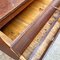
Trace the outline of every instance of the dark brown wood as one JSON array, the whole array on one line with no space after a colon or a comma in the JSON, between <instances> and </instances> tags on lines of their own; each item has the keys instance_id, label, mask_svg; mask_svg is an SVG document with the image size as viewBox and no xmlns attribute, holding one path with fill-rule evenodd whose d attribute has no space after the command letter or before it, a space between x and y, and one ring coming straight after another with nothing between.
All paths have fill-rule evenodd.
<instances>
[{"instance_id":1,"label":"dark brown wood","mask_svg":"<svg viewBox=\"0 0 60 60\"><path fill-rule=\"evenodd\" d=\"M18 14L31 3L33 0L0 0L0 29L8 22Z\"/></svg>"},{"instance_id":2,"label":"dark brown wood","mask_svg":"<svg viewBox=\"0 0 60 60\"><path fill-rule=\"evenodd\" d=\"M0 37L0 50L2 51L11 57L16 60L20 59L19 58L10 48Z\"/></svg>"},{"instance_id":3,"label":"dark brown wood","mask_svg":"<svg viewBox=\"0 0 60 60\"><path fill-rule=\"evenodd\" d=\"M44 11L41 16L40 14L36 19L37 20L33 22L22 34L23 35L19 35L16 40L14 40L11 46L11 48L16 54L20 56L25 50L27 48L34 38L45 24L53 14L56 10L53 6L58 7L60 6L60 0L56 0L52 1L49 5Z\"/></svg>"}]
</instances>

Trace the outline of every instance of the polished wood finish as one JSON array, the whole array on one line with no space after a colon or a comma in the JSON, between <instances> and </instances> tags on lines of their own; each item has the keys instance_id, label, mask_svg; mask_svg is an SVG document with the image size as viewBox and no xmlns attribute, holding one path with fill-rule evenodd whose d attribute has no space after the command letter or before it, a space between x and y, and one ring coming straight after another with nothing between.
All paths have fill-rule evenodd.
<instances>
[{"instance_id":1,"label":"polished wood finish","mask_svg":"<svg viewBox=\"0 0 60 60\"><path fill-rule=\"evenodd\" d=\"M45 24L53 14L56 10L53 6L59 7L60 5L60 0L54 0L56 1L52 1L52 2L45 10L40 17L40 15L35 19L37 20L33 22L24 32L24 33L21 34L23 35L18 36L16 40L12 43L12 48L10 48L14 51L16 51L14 52L20 56L28 46L32 41L37 34ZM21 46L22 46L22 47L21 48Z\"/></svg>"},{"instance_id":2,"label":"polished wood finish","mask_svg":"<svg viewBox=\"0 0 60 60\"><path fill-rule=\"evenodd\" d=\"M12 0L12 1L6 0L6 1L5 0L0 1L1 4L0 4L1 7L0 7L0 30L6 23L9 22L12 18L14 18L16 15L19 14L23 9L26 8L33 0ZM1 5L2 5L2 6Z\"/></svg>"},{"instance_id":3,"label":"polished wood finish","mask_svg":"<svg viewBox=\"0 0 60 60\"><path fill-rule=\"evenodd\" d=\"M2 51L11 57L16 60L20 59L19 58L10 48L11 47L7 45L3 40L3 39L0 38L0 50Z\"/></svg>"},{"instance_id":4,"label":"polished wood finish","mask_svg":"<svg viewBox=\"0 0 60 60\"><path fill-rule=\"evenodd\" d=\"M46 53L43 58L42 60L50 60L48 59L53 60L59 60L60 58L60 29L56 35L56 37L49 48L46 52ZM57 57L56 58L56 56L57 56Z\"/></svg>"},{"instance_id":5,"label":"polished wood finish","mask_svg":"<svg viewBox=\"0 0 60 60\"><path fill-rule=\"evenodd\" d=\"M25 30L27 26L29 26L32 22L33 24L33 22L37 17L40 13L40 16L43 11L48 5L49 4L45 2L48 0L43 1L39 0L41 1L37 0L36 0L34 1L25 9L20 13L18 14L20 15L18 15L7 24L1 29L3 33L7 35L7 36L13 40L20 34L21 34L23 30ZM49 1L48 1L49 3L51 2ZM45 3L47 4L44 4Z\"/></svg>"}]
</instances>

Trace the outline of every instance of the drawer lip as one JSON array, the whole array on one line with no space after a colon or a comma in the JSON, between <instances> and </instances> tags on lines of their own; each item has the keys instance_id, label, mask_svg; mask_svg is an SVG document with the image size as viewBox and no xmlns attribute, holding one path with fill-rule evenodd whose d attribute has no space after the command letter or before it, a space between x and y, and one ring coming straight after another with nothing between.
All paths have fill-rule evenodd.
<instances>
[{"instance_id":1,"label":"drawer lip","mask_svg":"<svg viewBox=\"0 0 60 60\"><path fill-rule=\"evenodd\" d=\"M25 0L23 1L17 5L16 3L15 5L17 6L15 6L12 8L7 12L4 12L7 14L2 15L0 18L0 22L4 19L9 15L15 11L17 9L30 0Z\"/></svg>"}]
</instances>

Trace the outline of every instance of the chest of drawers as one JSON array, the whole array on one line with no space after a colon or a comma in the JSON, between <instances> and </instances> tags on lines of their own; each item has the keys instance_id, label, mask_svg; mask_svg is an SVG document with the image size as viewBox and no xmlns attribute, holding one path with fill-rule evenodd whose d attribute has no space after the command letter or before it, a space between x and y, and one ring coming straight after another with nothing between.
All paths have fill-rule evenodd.
<instances>
[{"instance_id":1,"label":"chest of drawers","mask_svg":"<svg viewBox=\"0 0 60 60\"><path fill-rule=\"evenodd\" d=\"M53 16L52 14L52 17L48 18L50 19L45 22L42 21L41 24L41 30L40 28L41 32L40 30L39 33L32 35L29 36L34 36L33 41L32 41L28 44L26 46L28 45L28 47L26 47L23 51L23 53L19 51L21 50L18 50L23 47L24 47L24 44L20 46L19 44L17 43L18 37L24 36L24 33L29 30L27 29L30 28L30 31L31 32L33 31L31 29L34 29L29 27L31 26L29 25L34 25L34 23L38 16L40 16L43 12L44 11L45 13L45 8L50 5L51 0L33 0L35 1L31 0L27 0L23 2L19 3L21 1L19 0L16 1L18 3L15 3L13 4L18 4L13 7L14 9L12 11L9 9L12 9L12 8L8 9L11 11L11 12L6 11L8 12L0 12L4 14L1 15L0 26L0 49L11 57L17 60L20 58L22 60L27 60L31 59L30 56L36 47L39 43L40 41L46 33L48 31L49 31L51 26L53 27L51 28L53 33L55 33L53 37L55 36L60 27L60 19L57 19L59 20L55 19L56 11ZM19 47L15 50L16 47L13 45L16 45L16 43L18 44L17 46ZM37 32L35 30L39 30L37 29L36 28L33 32ZM44 49L48 47L45 47L45 48L41 50L46 51ZM57 22L53 25L55 26L52 26L54 22ZM28 37L23 38L25 39ZM5 0L1 1L3 2ZM13 0L11 1L16 2L14 1ZM53 30L54 28L55 30L56 31ZM23 42L19 43L22 44L22 43ZM29 38L28 36L29 39L28 40L32 37ZM54 20L58 20L56 21ZM27 32L29 34L27 36L30 34ZM21 41L23 41L22 39ZM19 54L21 53L21 55ZM23 0L21 0L22 1L23 1Z\"/></svg>"}]
</instances>

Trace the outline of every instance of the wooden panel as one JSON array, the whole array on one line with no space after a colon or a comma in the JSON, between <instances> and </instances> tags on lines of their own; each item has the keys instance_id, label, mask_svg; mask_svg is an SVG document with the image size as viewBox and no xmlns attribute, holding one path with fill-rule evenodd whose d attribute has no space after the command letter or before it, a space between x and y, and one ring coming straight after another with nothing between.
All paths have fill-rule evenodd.
<instances>
[{"instance_id":1,"label":"wooden panel","mask_svg":"<svg viewBox=\"0 0 60 60\"><path fill-rule=\"evenodd\" d=\"M41 2L40 2L37 0L35 1L29 5L26 9L27 10L25 10L17 17L28 24L32 23L32 21L34 21L37 16L42 13L42 12L46 7L48 5L45 5Z\"/></svg>"},{"instance_id":2,"label":"wooden panel","mask_svg":"<svg viewBox=\"0 0 60 60\"><path fill-rule=\"evenodd\" d=\"M10 38L13 40L26 28L26 24L18 19L15 19L10 22L4 27L3 27L2 31Z\"/></svg>"},{"instance_id":3,"label":"wooden panel","mask_svg":"<svg viewBox=\"0 0 60 60\"><path fill-rule=\"evenodd\" d=\"M17 60L20 58L10 49L10 46L9 46L4 42L2 38L0 38L0 50L7 54L9 56Z\"/></svg>"},{"instance_id":4,"label":"wooden panel","mask_svg":"<svg viewBox=\"0 0 60 60\"><path fill-rule=\"evenodd\" d=\"M41 43L41 40L40 42L41 44L38 44L30 57L29 60L36 60L41 59L42 56L47 49L49 45L53 40L54 37L58 31L60 27L59 23L57 22L54 26L46 37L45 40ZM42 39L43 41L44 36Z\"/></svg>"},{"instance_id":5,"label":"wooden panel","mask_svg":"<svg viewBox=\"0 0 60 60\"><path fill-rule=\"evenodd\" d=\"M3 32L0 31L0 38L9 46L11 46L12 41L9 37L8 39L8 35L7 37Z\"/></svg>"},{"instance_id":6,"label":"wooden panel","mask_svg":"<svg viewBox=\"0 0 60 60\"><path fill-rule=\"evenodd\" d=\"M42 60L60 60L60 30L56 38L49 48L44 57Z\"/></svg>"},{"instance_id":7,"label":"wooden panel","mask_svg":"<svg viewBox=\"0 0 60 60\"><path fill-rule=\"evenodd\" d=\"M52 2L48 0L43 1L45 0L36 0L32 3L25 9L17 16L15 18L2 28L2 32L5 34L10 38L12 39L10 40L13 40L25 29L28 25L32 23L39 14L39 13L43 13L42 12L46 7L47 6L49 2ZM28 59L30 55L33 51L37 44L39 44L40 39L43 37L43 36L48 30L51 26L52 22L56 21L53 19L55 18L51 18L41 31L39 33L30 45L25 51L22 56L22 57L19 58L23 58ZM46 3L47 1L48 3ZM24 59L22 59L22 60L23 60Z\"/></svg>"},{"instance_id":8,"label":"wooden panel","mask_svg":"<svg viewBox=\"0 0 60 60\"><path fill-rule=\"evenodd\" d=\"M33 0L26 0L28 1L24 4L21 4L23 5L18 8L16 8L16 10L12 12L9 12L11 13L6 15L8 16L4 15L7 17L2 17L4 18L0 19L0 29L8 22L13 18L20 12L30 4Z\"/></svg>"},{"instance_id":9,"label":"wooden panel","mask_svg":"<svg viewBox=\"0 0 60 60\"><path fill-rule=\"evenodd\" d=\"M0 0L0 19L1 19L7 15L9 13L10 13L19 6L20 6L26 1L28 0L9 0L11 1L7 0Z\"/></svg>"}]
</instances>

